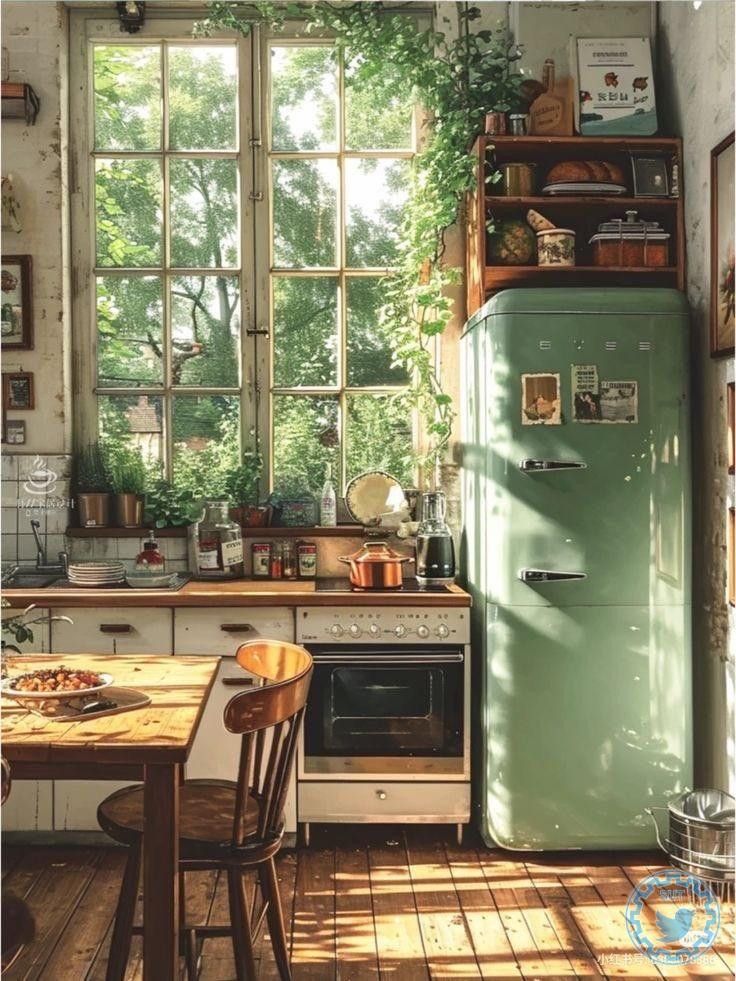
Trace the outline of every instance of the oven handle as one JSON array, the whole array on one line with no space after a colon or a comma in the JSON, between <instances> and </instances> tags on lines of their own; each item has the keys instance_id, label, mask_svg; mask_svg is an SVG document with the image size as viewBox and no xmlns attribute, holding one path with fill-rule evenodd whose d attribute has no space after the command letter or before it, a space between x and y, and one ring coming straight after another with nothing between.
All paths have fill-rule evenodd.
<instances>
[{"instance_id":1,"label":"oven handle","mask_svg":"<svg viewBox=\"0 0 736 981\"><path fill-rule=\"evenodd\" d=\"M397 657L363 656L324 655L320 654L313 655L314 664L339 664L345 666L384 666L423 665L429 666L441 664L455 664L464 662L464 656L461 652L454 654L422 655L409 655Z\"/></svg>"}]
</instances>

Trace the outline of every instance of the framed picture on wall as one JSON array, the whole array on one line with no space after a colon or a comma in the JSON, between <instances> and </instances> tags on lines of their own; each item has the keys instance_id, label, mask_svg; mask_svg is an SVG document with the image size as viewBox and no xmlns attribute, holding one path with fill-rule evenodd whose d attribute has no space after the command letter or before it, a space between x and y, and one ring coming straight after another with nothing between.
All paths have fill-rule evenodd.
<instances>
[{"instance_id":1,"label":"framed picture on wall","mask_svg":"<svg viewBox=\"0 0 736 981\"><path fill-rule=\"evenodd\" d=\"M0 345L3 351L33 349L32 290L32 261L30 255L3 255L0 288Z\"/></svg>"},{"instance_id":2,"label":"framed picture on wall","mask_svg":"<svg viewBox=\"0 0 736 981\"><path fill-rule=\"evenodd\" d=\"M736 208L736 199L734 189L734 133L732 132L711 151L711 251L710 266L711 296L710 323L711 357L728 356L734 354L734 331L735 327L734 304L735 297L734 286L734 212Z\"/></svg>"},{"instance_id":3,"label":"framed picture on wall","mask_svg":"<svg viewBox=\"0 0 736 981\"><path fill-rule=\"evenodd\" d=\"M24 420L5 420L4 441L10 445L24 445L26 441L26 425Z\"/></svg>"},{"instance_id":4,"label":"framed picture on wall","mask_svg":"<svg viewBox=\"0 0 736 981\"><path fill-rule=\"evenodd\" d=\"M34 408L33 374L29 372L17 372L13 373L2 373L3 406L5 410L29 410Z\"/></svg>"}]
</instances>

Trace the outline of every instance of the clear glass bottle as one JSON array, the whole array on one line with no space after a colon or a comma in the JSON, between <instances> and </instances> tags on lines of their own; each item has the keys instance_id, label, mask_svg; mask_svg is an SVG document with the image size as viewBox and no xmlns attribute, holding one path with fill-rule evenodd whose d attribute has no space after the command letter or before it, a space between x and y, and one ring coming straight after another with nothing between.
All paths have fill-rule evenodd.
<instances>
[{"instance_id":1,"label":"clear glass bottle","mask_svg":"<svg viewBox=\"0 0 736 981\"><path fill-rule=\"evenodd\" d=\"M332 465L328 463L326 467L325 480L322 490L320 500L320 525L323 527L335 527L337 523L337 501L335 488L332 479Z\"/></svg>"},{"instance_id":2,"label":"clear glass bottle","mask_svg":"<svg viewBox=\"0 0 736 981\"><path fill-rule=\"evenodd\" d=\"M225 501L207 501L202 519L196 524L195 544L196 576L202 579L230 579L242 577L244 573L242 536L240 526L229 518L229 503Z\"/></svg>"},{"instance_id":3,"label":"clear glass bottle","mask_svg":"<svg viewBox=\"0 0 736 981\"><path fill-rule=\"evenodd\" d=\"M295 543L291 540L284 540L282 547L282 568L283 578L288 579L294 579L297 575L297 563Z\"/></svg>"},{"instance_id":4,"label":"clear glass bottle","mask_svg":"<svg viewBox=\"0 0 736 981\"><path fill-rule=\"evenodd\" d=\"M454 544L451 532L446 522L446 498L444 492L431 492L422 494L421 521L417 531L416 548L416 576L419 584L425 586L450 584L454 581L456 573Z\"/></svg>"}]
</instances>

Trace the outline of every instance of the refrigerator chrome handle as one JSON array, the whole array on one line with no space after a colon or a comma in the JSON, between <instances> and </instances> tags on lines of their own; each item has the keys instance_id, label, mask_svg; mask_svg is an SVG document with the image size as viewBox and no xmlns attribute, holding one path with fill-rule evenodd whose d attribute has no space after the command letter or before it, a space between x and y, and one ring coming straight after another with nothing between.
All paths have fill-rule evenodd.
<instances>
[{"instance_id":1,"label":"refrigerator chrome handle","mask_svg":"<svg viewBox=\"0 0 736 981\"><path fill-rule=\"evenodd\" d=\"M526 473L544 471L571 470L586 469L588 465L584 462L576 461L534 459L525 459L520 462L519 467L521 471Z\"/></svg>"},{"instance_id":2,"label":"refrigerator chrome handle","mask_svg":"<svg viewBox=\"0 0 736 981\"><path fill-rule=\"evenodd\" d=\"M569 581L586 579L588 574L581 572L569 572L539 569L522 568L519 573L519 579L523 582L529 584L533 583L546 582Z\"/></svg>"}]
</instances>

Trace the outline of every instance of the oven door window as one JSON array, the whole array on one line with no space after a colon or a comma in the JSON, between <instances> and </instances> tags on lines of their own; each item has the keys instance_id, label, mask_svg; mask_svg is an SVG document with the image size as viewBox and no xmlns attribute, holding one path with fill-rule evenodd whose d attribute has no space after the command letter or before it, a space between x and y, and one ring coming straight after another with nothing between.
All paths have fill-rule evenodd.
<instances>
[{"instance_id":1,"label":"oven door window","mask_svg":"<svg viewBox=\"0 0 736 981\"><path fill-rule=\"evenodd\" d=\"M463 691L463 662L401 664L394 658L359 658L351 665L349 654L338 664L320 664L317 658L305 721L305 752L307 756L462 756Z\"/></svg>"}]
</instances>

